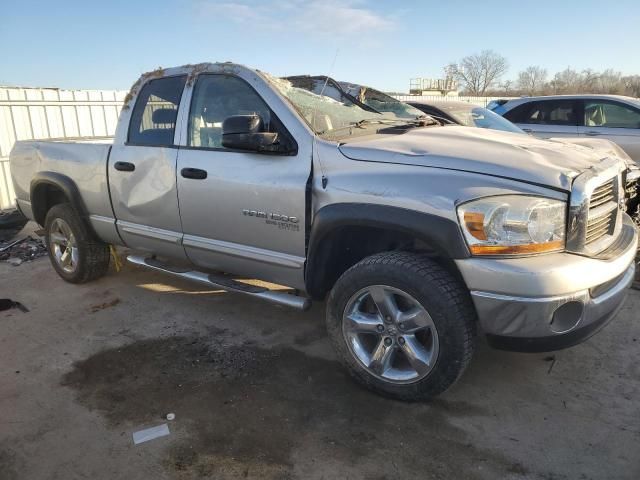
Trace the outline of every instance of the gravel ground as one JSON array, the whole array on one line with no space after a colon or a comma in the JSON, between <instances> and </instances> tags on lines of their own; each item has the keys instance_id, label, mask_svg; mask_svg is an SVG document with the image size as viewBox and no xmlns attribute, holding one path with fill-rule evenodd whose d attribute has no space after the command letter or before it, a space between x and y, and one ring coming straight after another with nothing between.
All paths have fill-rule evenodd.
<instances>
[{"instance_id":1,"label":"gravel ground","mask_svg":"<svg viewBox=\"0 0 640 480\"><path fill-rule=\"evenodd\" d=\"M428 479L640 479L640 321L640 292L633 290L617 319L587 343L553 354L521 354L493 351L482 342L471 366L460 382L433 403L403 403L384 399L358 388L339 367L324 333L324 305L316 304L310 312L300 313L228 293L213 291L131 266L87 285L73 286L58 278L45 257L16 267L0 262L0 296L21 302L31 311L8 310L0 313L0 479L191 479L195 478L328 479L341 478L358 479L415 478ZM171 435L134 446L132 432L168 422ZM163 419L169 411L177 416L172 422Z\"/></svg>"}]
</instances>

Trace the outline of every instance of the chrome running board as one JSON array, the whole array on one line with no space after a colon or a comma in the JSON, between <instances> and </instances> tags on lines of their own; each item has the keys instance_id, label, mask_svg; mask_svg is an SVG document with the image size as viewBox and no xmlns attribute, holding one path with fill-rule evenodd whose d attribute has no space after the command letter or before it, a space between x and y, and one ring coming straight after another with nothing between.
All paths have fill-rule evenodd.
<instances>
[{"instance_id":1,"label":"chrome running board","mask_svg":"<svg viewBox=\"0 0 640 480\"><path fill-rule=\"evenodd\" d=\"M270 302L304 311L309 309L311 305L311 299L282 292L273 291L263 287L242 283L222 275L216 274L209 274L185 268L175 267L161 262L156 259L133 255L128 255L127 261L133 264L169 274L188 280L196 282L227 291L243 294Z\"/></svg>"}]
</instances>

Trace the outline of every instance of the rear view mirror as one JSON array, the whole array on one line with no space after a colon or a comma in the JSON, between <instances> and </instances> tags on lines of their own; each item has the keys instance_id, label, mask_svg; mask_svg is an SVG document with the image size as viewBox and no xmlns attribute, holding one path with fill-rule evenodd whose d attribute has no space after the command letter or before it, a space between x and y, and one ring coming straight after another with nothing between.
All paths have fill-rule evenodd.
<instances>
[{"instance_id":1,"label":"rear view mirror","mask_svg":"<svg viewBox=\"0 0 640 480\"><path fill-rule=\"evenodd\" d=\"M222 146L231 149L259 152L268 151L275 152L279 151L278 138L278 133L263 132L264 127L262 119L259 115L254 114L252 115L241 115L229 117L223 121L222 130Z\"/></svg>"}]
</instances>

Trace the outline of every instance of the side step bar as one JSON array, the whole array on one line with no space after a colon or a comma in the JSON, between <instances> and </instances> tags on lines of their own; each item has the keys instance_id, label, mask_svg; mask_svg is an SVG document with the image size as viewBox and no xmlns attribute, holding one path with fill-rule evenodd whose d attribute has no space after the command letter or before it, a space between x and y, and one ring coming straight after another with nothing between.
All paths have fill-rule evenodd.
<instances>
[{"instance_id":1,"label":"side step bar","mask_svg":"<svg viewBox=\"0 0 640 480\"><path fill-rule=\"evenodd\" d=\"M129 263L170 274L184 279L193 281L226 291L240 293L265 300L269 302L293 308L304 311L311 307L311 299L276 291L272 291L266 288L242 283L222 275L210 274L192 270L171 266L152 258L147 258L140 256L130 255L126 257Z\"/></svg>"}]
</instances>

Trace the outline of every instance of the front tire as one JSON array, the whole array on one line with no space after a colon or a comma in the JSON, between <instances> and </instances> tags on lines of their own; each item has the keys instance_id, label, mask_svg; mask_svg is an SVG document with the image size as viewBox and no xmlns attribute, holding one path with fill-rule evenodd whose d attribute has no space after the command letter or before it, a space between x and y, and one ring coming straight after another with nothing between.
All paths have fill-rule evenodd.
<instances>
[{"instance_id":1,"label":"front tire","mask_svg":"<svg viewBox=\"0 0 640 480\"><path fill-rule=\"evenodd\" d=\"M61 278L70 283L84 283L102 277L108 270L110 255L109 246L93 237L87 226L69 203L55 205L48 211L45 222L45 240L50 260L54 268Z\"/></svg>"},{"instance_id":2,"label":"front tire","mask_svg":"<svg viewBox=\"0 0 640 480\"><path fill-rule=\"evenodd\" d=\"M340 277L329 295L326 318L329 337L340 359L354 379L367 388L383 395L403 400L427 400L445 391L462 375L474 352L476 340L476 315L468 293L452 275L431 259L410 252L388 252L369 256L351 268Z\"/></svg>"}]
</instances>

